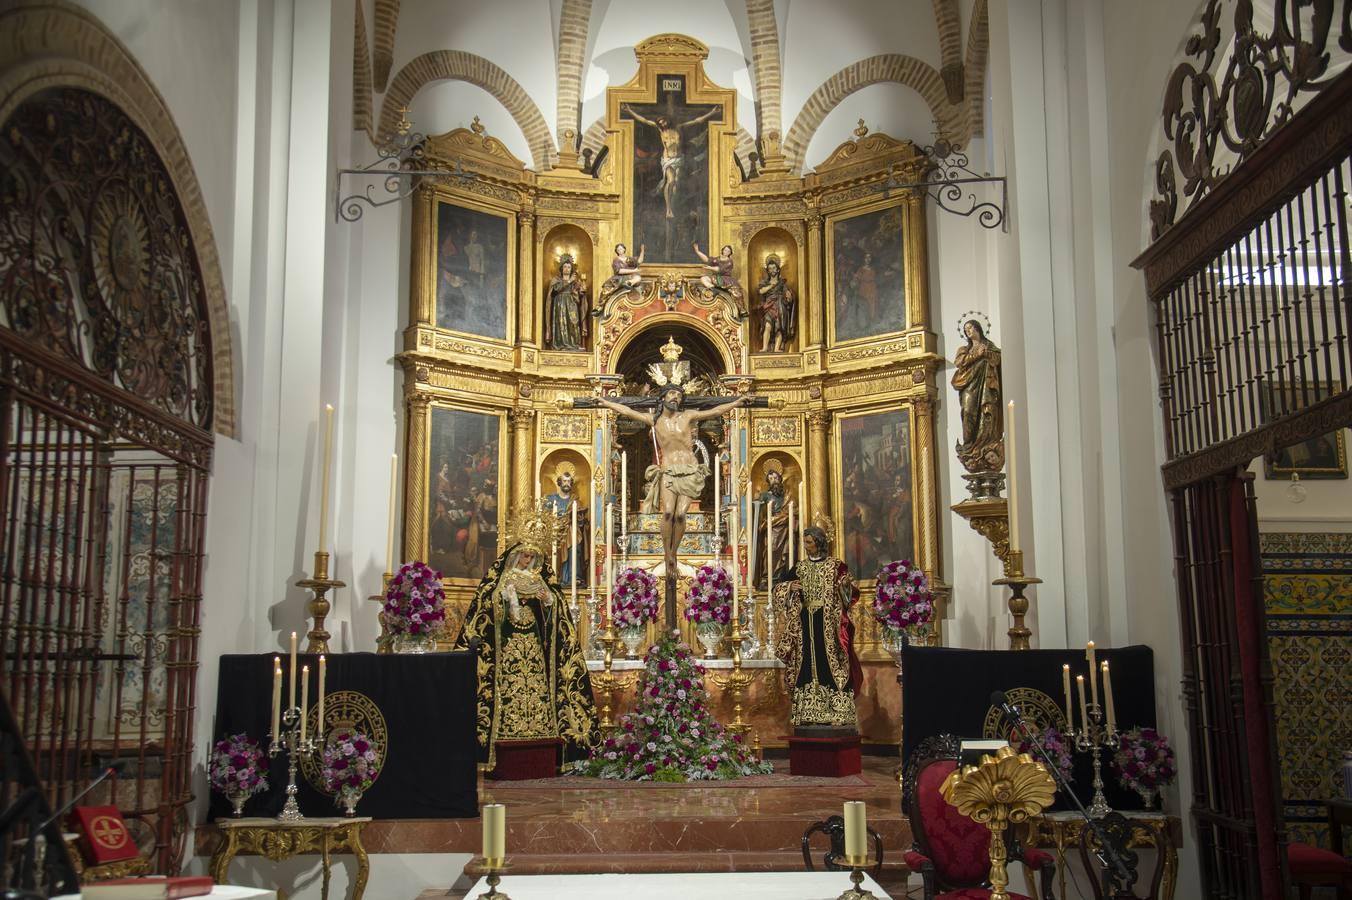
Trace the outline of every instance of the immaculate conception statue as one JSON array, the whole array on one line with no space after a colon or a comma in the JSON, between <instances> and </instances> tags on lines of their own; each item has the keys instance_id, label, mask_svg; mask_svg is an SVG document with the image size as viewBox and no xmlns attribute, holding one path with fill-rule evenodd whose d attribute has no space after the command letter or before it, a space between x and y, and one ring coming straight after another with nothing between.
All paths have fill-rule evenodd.
<instances>
[{"instance_id":1,"label":"immaculate conception statue","mask_svg":"<svg viewBox=\"0 0 1352 900\"><path fill-rule=\"evenodd\" d=\"M776 654L785 664L785 679L792 692L791 723L799 734L827 731L857 730L855 699L862 683L862 671L853 646L853 627L848 613L860 594L845 563L830 556L828 537L823 528L814 526L804 529L804 556L789 573L786 581L775 585L772 602L783 629L777 639Z\"/></svg>"},{"instance_id":2,"label":"immaculate conception statue","mask_svg":"<svg viewBox=\"0 0 1352 900\"><path fill-rule=\"evenodd\" d=\"M553 582L547 554L560 536L560 520L548 505L521 510L507 526L506 548L483 578L471 602L454 650L476 649L478 659L477 726L480 760L490 770L496 765L496 746L499 741L561 739L565 762L583 758L598 738L598 726L589 677L574 625L558 583Z\"/></svg>"}]
</instances>

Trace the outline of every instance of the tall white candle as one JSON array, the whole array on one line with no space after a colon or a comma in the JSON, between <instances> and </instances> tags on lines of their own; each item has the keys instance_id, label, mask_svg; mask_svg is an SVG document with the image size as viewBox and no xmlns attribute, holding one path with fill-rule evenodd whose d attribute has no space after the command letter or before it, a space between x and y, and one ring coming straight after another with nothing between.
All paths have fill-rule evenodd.
<instances>
[{"instance_id":1,"label":"tall white candle","mask_svg":"<svg viewBox=\"0 0 1352 900\"><path fill-rule=\"evenodd\" d=\"M772 502L767 500L765 504L765 513L767 529L766 536L767 599L771 597L773 593L774 563L773 547L774 517L772 510Z\"/></svg>"},{"instance_id":2,"label":"tall white candle","mask_svg":"<svg viewBox=\"0 0 1352 900\"><path fill-rule=\"evenodd\" d=\"M499 802L482 806L482 850L485 860L494 865L500 865L505 856L505 806Z\"/></svg>"},{"instance_id":3,"label":"tall white candle","mask_svg":"<svg viewBox=\"0 0 1352 900\"><path fill-rule=\"evenodd\" d=\"M578 581L578 562L577 557L578 535L578 501L574 494L570 499L570 549L569 553L571 605L577 607Z\"/></svg>"},{"instance_id":4,"label":"tall white candle","mask_svg":"<svg viewBox=\"0 0 1352 900\"><path fill-rule=\"evenodd\" d=\"M1093 640L1087 642L1086 651L1086 659L1087 657L1092 702L1096 704L1099 702L1098 691L1097 663L1095 653L1095 644Z\"/></svg>"},{"instance_id":5,"label":"tall white candle","mask_svg":"<svg viewBox=\"0 0 1352 900\"><path fill-rule=\"evenodd\" d=\"M604 590L606 590L608 617L613 622L613 584L614 580L613 563L613 545L614 541L613 528L614 523L613 510L613 503L608 502L605 507L605 522L606 534L605 543L606 561Z\"/></svg>"},{"instance_id":6,"label":"tall white candle","mask_svg":"<svg viewBox=\"0 0 1352 900\"><path fill-rule=\"evenodd\" d=\"M1073 732L1074 728L1072 713L1072 701L1070 683L1070 668L1069 664L1063 664L1063 684L1066 724L1068 732Z\"/></svg>"},{"instance_id":7,"label":"tall white candle","mask_svg":"<svg viewBox=\"0 0 1352 900\"><path fill-rule=\"evenodd\" d=\"M394 570L394 547L397 500L398 468L398 453L391 455L391 465L387 541L387 560L385 572L393 574Z\"/></svg>"},{"instance_id":8,"label":"tall white candle","mask_svg":"<svg viewBox=\"0 0 1352 900\"><path fill-rule=\"evenodd\" d=\"M1014 401L1008 401L1006 416L1006 451L1007 461L1009 545L1011 553L1020 550L1021 546L1019 530L1019 513L1017 481L1017 442L1016 409Z\"/></svg>"},{"instance_id":9,"label":"tall white candle","mask_svg":"<svg viewBox=\"0 0 1352 900\"><path fill-rule=\"evenodd\" d=\"M1101 669L1104 685L1104 694L1106 706L1107 726L1110 732L1116 731L1115 710L1111 684L1109 662L1105 660L1101 664Z\"/></svg>"},{"instance_id":10,"label":"tall white candle","mask_svg":"<svg viewBox=\"0 0 1352 900\"><path fill-rule=\"evenodd\" d=\"M297 633L293 631L290 638L289 686L289 696L288 709L296 706L297 639Z\"/></svg>"},{"instance_id":11,"label":"tall white candle","mask_svg":"<svg viewBox=\"0 0 1352 900\"><path fill-rule=\"evenodd\" d=\"M844 805L845 839L845 853L847 863L858 860L866 854L866 831L867 827L866 804L862 801L846 801Z\"/></svg>"},{"instance_id":12,"label":"tall white candle","mask_svg":"<svg viewBox=\"0 0 1352 900\"><path fill-rule=\"evenodd\" d=\"M628 483L627 474L627 449L621 452L621 530L622 540L626 540L627 536L627 518L629 510L627 498L627 487Z\"/></svg>"},{"instance_id":13,"label":"tall white candle","mask_svg":"<svg viewBox=\"0 0 1352 900\"><path fill-rule=\"evenodd\" d=\"M325 709L326 683L326 656L321 654L319 658L318 680L317 723L317 738L323 743L325 735L324 717Z\"/></svg>"},{"instance_id":14,"label":"tall white candle","mask_svg":"<svg viewBox=\"0 0 1352 900\"><path fill-rule=\"evenodd\" d=\"M309 665L302 666L301 681L300 728L300 739L303 743L307 736L308 706L309 684L308 686Z\"/></svg>"},{"instance_id":15,"label":"tall white candle","mask_svg":"<svg viewBox=\"0 0 1352 900\"><path fill-rule=\"evenodd\" d=\"M321 476L321 495L319 541L318 550L324 553L327 549L327 535L329 500L329 487L331 464L333 420L334 407L330 404L326 404L324 418L324 437Z\"/></svg>"},{"instance_id":16,"label":"tall white candle","mask_svg":"<svg viewBox=\"0 0 1352 900\"><path fill-rule=\"evenodd\" d=\"M732 594L733 620L736 621L739 608L739 582L740 578L739 555L740 508L735 490L729 492L732 494L731 513L729 528L733 570L731 574L732 588Z\"/></svg>"},{"instance_id":17,"label":"tall white candle","mask_svg":"<svg viewBox=\"0 0 1352 900\"><path fill-rule=\"evenodd\" d=\"M747 596L750 597L752 593L754 580L754 570L755 518L752 503L752 489L751 480L748 473L745 494L748 522L746 529L747 557L747 569L746 580Z\"/></svg>"},{"instance_id":18,"label":"tall white candle","mask_svg":"<svg viewBox=\"0 0 1352 900\"><path fill-rule=\"evenodd\" d=\"M714 469L714 486L715 492L713 516L714 520L714 543L717 560L721 562L722 544L720 539L721 534L722 497L721 492L721 453L716 453Z\"/></svg>"},{"instance_id":19,"label":"tall white candle","mask_svg":"<svg viewBox=\"0 0 1352 900\"><path fill-rule=\"evenodd\" d=\"M591 502L590 506L591 516L589 524L590 540L589 573L590 597L593 604L596 600L597 579L595 573L599 560L597 553L597 531L600 523L595 522L595 518L600 509L599 498L593 485L591 489Z\"/></svg>"},{"instance_id":20,"label":"tall white candle","mask_svg":"<svg viewBox=\"0 0 1352 900\"><path fill-rule=\"evenodd\" d=\"M274 657L271 732L274 741L279 740L280 705L282 674L279 657Z\"/></svg>"},{"instance_id":21,"label":"tall white candle","mask_svg":"<svg viewBox=\"0 0 1352 900\"><path fill-rule=\"evenodd\" d=\"M1076 678L1080 706L1082 726L1087 734L1090 727L1090 721L1087 710L1084 680L1084 675L1077 675Z\"/></svg>"},{"instance_id":22,"label":"tall white candle","mask_svg":"<svg viewBox=\"0 0 1352 900\"><path fill-rule=\"evenodd\" d=\"M798 503L799 523L798 521L799 533L798 537L800 549L802 545L802 536L808 524L807 517L807 506L805 500L805 480L800 480L798 487Z\"/></svg>"},{"instance_id":23,"label":"tall white candle","mask_svg":"<svg viewBox=\"0 0 1352 900\"><path fill-rule=\"evenodd\" d=\"M794 566L796 557L796 548L795 505L793 501L789 501L788 510L787 533L788 556L787 565L790 569Z\"/></svg>"}]
</instances>

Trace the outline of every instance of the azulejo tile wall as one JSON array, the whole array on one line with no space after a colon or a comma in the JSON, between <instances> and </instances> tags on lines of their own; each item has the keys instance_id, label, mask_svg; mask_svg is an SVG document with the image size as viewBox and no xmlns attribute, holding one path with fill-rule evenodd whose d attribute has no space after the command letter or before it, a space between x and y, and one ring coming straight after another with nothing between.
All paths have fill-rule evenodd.
<instances>
[{"instance_id":1,"label":"azulejo tile wall","mask_svg":"<svg viewBox=\"0 0 1352 900\"><path fill-rule=\"evenodd\" d=\"M1290 838L1325 847L1330 846L1324 799L1342 796L1341 754L1352 747L1352 533L1315 533L1272 533L1260 535L1269 646L1274 675L1274 700L1283 802Z\"/></svg>"}]
</instances>

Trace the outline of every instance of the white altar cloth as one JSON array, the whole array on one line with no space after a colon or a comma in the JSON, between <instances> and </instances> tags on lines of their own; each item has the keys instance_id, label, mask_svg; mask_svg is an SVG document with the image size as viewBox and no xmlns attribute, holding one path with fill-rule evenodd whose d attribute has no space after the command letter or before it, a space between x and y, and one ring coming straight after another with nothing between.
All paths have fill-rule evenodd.
<instances>
[{"instance_id":1,"label":"white altar cloth","mask_svg":"<svg viewBox=\"0 0 1352 900\"><path fill-rule=\"evenodd\" d=\"M277 891L230 885L216 885L209 894L199 895L210 900L277 900ZM80 895L63 895L52 899L55 900L80 900Z\"/></svg>"},{"instance_id":2,"label":"white altar cloth","mask_svg":"<svg viewBox=\"0 0 1352 900\"><path fill-rule=\"evenodd\" d=\"M693 897L716 898L735 898L739 900L835 900L851 886L848 872L744 872L626 874L504 875L497 888L514 900L613 900L689 900ZM867 874L861 886L871 891L878 900L891 899ZM477 900L489 891L485 880L480 879L466 896L466 900Z\"/></svg>"}]
</instances>

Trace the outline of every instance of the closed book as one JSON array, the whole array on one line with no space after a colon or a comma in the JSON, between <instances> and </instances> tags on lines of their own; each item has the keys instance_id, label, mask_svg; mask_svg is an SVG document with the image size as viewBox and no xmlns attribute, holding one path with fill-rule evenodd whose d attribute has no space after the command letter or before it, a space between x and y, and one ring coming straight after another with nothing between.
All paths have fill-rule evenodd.
<instances>
[{"instance_id":1,"label":"closed book","mask_svg":"<svg viewBox=\"0 0 1352 900\"><path fill-rule=\"evenodd\" d=\"M90 864L95 865L135 858L138 854L138 850L127 829L121 814L115 806L78 806L71 812L81 834L81 848Z\"/></svg>"},{"instance_id":2,"label":"closed book","mask_svg":"<svg viewBox=\"0 0 1352 900\"><path fill-rule=\"evenodd\" d=\"M82 886L80 896L86 900L174 900L210 894L214 886L214 880L207 876L183 876L179 877L161 877L129 878L97 882Z\"/></svg>"}]
</instances>

